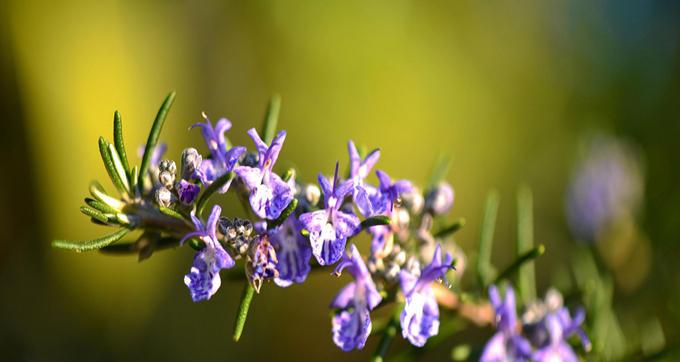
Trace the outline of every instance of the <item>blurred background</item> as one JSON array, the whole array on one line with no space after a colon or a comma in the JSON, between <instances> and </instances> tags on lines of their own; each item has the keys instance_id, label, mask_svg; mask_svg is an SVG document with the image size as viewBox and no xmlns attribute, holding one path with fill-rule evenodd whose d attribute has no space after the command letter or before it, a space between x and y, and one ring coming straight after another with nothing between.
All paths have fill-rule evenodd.
<instances>
[{"instance_id":1,"label":"blurred background","mask_svg":"<svg viewBox=\"0 0 680 362\"><path fill-rule=\"evenodd\" d=\"M501 200L493 259L500 267L513 261L516 217L515 192L521 184L533 189L535 240L546 245L547 253L536 263L540 294L553 284L569 289L575 258L590 249L601 272L612 277L611 309L618 315L617 329L628 345L647 347L643 334L663 335L656 349L680 343L680 274L678 268L680 233L680 3L672 1L410 1L203 1L74 1L4 0L0 5L1 150L5 167L0 183L0 349L3 360L268 360L309 361L367 358L377 345L373 337L363 351L344 354L332 344L327 304L347 279L314 273L304 285L281 289L270 283L254 301L241 343L231 342L232 325L242 283L226 283L209 303L192 303L182 280L193 258L188 249L160 252L140 264L136 258L52 250L52 238L88 239L104 233L78 212L90 180L106 180L95 140L101 135L111 139L113 111L122 112L128 148L142 144L163 97L172 89L178 96L161 136L169 144L168 157L178 160L182 148L193 145L205 152L199 132L186 130L204 111L215 120L223 115L232 121L231 141L253 148L244 131L260 124L269 97L277 92L283 99L279 126L289 131L278 167L297 166L302 178L311 181L319 171L330 173L336 160L347 163L346 140L383 149L379 167L396 177L424 184L438 155L449 154L454 162L447 176L457 193L452 217L464 216L468 222L456 239L466 251L475 248L486 191L498 188ZM573 223L574 181L602 142L622 151L627 165L621 177L635 195L621 207L615 193L610 208L632 210L589 237ZM418 359L447 359L452 346L467 336L460 334ZM472 328L470 338L483 341L493 330ZM242 209L227 196L225 211L238 215ZM400 338L394 350L409 348Z\"/></svg>"}]
</instances>

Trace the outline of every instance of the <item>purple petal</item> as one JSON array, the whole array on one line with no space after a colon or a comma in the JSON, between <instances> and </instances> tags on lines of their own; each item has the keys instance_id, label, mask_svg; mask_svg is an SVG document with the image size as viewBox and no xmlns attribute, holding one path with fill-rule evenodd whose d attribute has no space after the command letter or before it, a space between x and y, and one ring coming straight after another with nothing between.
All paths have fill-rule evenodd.
<instances>
[{"instance_id":1,"label":"purple petal","mask_svg":"<svg viewBox=\"0 0 680 362\"><path fill-rule=\"evenodd\" d=\"M335 228L336 234L338 238L345 238L350 237L356 234L359 230L360 221L359 218L352 214L346 213L341 211L337 211L332 214L333 216L333 224Z\"/></svg>"},{"instance_id":2,"label":"purple petal","mask_svg":"<svg viewBox=\"0 0 680 362\"><path fill-rule=\"evenodd\" d=\"M274 280L276 284L282 287L286 287L293 283L303 283L311 269L310 263L311 255L311 248L305 238L300 235L300 229L296 224L294 217L290 217L278 231L270 236L272 242L275 247L278 258L277 269L279 273L278 277Z\"/></svg>"},{"instance_id":3,"label":"purple petal","mask_svg":"<svg viewBox=\"0 0 680 362\"><path fill-rule=\"evenodd\" d=\"M357 186L354 188L353 199L354 203L356 204L359 211L364 217L369 217L373 215L373 211L371 203L367 192L365 188L361 186Z\"/></svg>"},{"instance_id":4,"label":"purple petal","mask_svg":"<svg viewBox=\"0 0 680 362\"><path fill-rule=\"evenodd\" d=\"M356 291L356 284L357 283L353 282L348 284L337 294L333 300L330 305L331 308L340 309L344 309L349 307L353 301Z\"/></svg>"},{"instance_id":5,"label":"purple petal","mask_svg":"<svg viewBox=\"0 0 680 362\"><path fill-rule=\"evenodd\" d=\"M261 167L264 161L264 156L268 149L268 146L263 141L260 137L256 129L252 128L247 131L247 132L253 141L256 147L259 157L260 167Z\"/></svg>"},{"instance_id":6,"label":"purple petal","mask_svg":"<svg viewBox=\"0 0 680 362\"><path fill-rule=\"evenodd\" d=\"M358 308L350 312L348 311L343 311L334 316L332 322L333 339L334 343L344 351L349 351L355 349L362 349L371 331L371 323L369 311L365 308Z\"/></svg>"},{"instance_id":7,"label":"purple petal","mask_svg":"<svg viewBox=\"0 0 680 362\"><path fill-rule=\"evenodd\" d=\"M332 224L327 223L322 226L320 230L315 232L310 232L310 243L312 248L312 252L320 265L331 265L338 261L341 257L345 248L346 238L338 238L336 235L336 231Z\"/></svg>"},{"instance_id":8,"label":"purple petal","mask_svg":"<svg viewBox=\"0 0 680 362\"><path fill-rule=\"evenodd\" d=\"M232 126L231 122L225 118L219 119L214 128L214 137L216 135L219 146L221 152L224 152L226 149L226 139L225 134Z\"/></svg>"},{"instance_id":9,"label":"purple petal","mask_svg":"<svg viewBox=\"0 0 680 362\"><path fill-rule=\"evenodd\" d=\"M381 190L382 189L387 189L391 186L392 182L390 177L384 172L380 170L376 170L376 176L378 177Z\"/></svg>"},{"instance_id":10,"label":"purple petal","mask_svg":"<svg viewBox=\"0 0 680 362\"><path fill-rule=\"evenodd\" d=\"M371 151L366 157L363 163L363 166L366 170L366 177L370 171L375 165L379 159L380 157L380 149L376 149L372 151Z\"/></svg>"},{"instance_id":11,"label":"purple petal","mask_svg":"<svg viewBox=\"0 0 680 362\"><path fill-rule=\"evenodd\" d=\"M323 194L325 200L328 200L333 194L333 190L328 180L324 175L320 173L317 178Z\"/></svg>"},{"instance_id":12,"label":"purple petal","mask_svg":"<svg viewBox=\"0 0 680 362\"><path fill-rule=\"evenodd\" d=\"M406 299L406 303L400 317L403 337L407 339L414 345L418 347L424 346L428 338L438 334L439 328L439 311L437 303L431 288L429 287L418 292L413 293Z\"/></svg>"},{"instance_id":13,"label":"purple petal","mask_svg":"<svg viewBox=\"0 0 680 362\"><path fill-rule=\"evenodd\" d=\"M352 140L348 141L348 151L350 158L350 168L351 176L354 177L358 176L358 173L361 162L361 159L357 149L353 142Z\"/></svg>"},{"instance_id":14,"label":"purple petal","mask_svg":"<svg viewBox=\"0 0 680 362\"><path fill-rule=\"evenodd\" d=\"M299 218L303 228L309 231L310 233L315 232L320 232L323 226L327 224L329 216L327 210L319 210L317 211L301 214Z\"/></svg>"},{"instance_id":15,"label":"purple petal","mask_svg":"<svg viewBox=\"0 0 680 362\"><path fill-rule=\"evenodd\" d=\"M286 132L282 130L283 131L279 131L275 138L272 141L266 153L264 163L261 165L267 170L271 171L278 158L279 154L281 150L286 137Z\"/></svg>"},{"instance_id":16,"label":"purple petal","mask_svg":"<svg viewBox=\"0 0 680 362\"><path fill-rule=\"evenodd\" d=\"M247 151L245 147L237 146L238 147L233 147L228 151L226 152L225 157L225 171L229 172L233 170L235 165L243 154Z\"/></svg>"},{"instance_id":17,"label":"purple petal","mask_svg":"<svg viewBox=\"0 0 680 362\"><path fill-rule=\"evenodd\" d=\"M239 166L234 169L234 171L244 183L248 189L252 192L255 188L262 184L262 179L263 175L260 169L246 166Z\"/></svg>"},{"instance_id":18,"label":"purple petal","mask_svg":"<svg viewBox=\"0 0 680 362\"><path fill-rule=\"evenodd\" d=\"M176 188L179 198L181 202L188 205L194 202L201 190L200 186L194 184L183 179L179 181L179 182Z\"/></svg>"},{"instance_id":19,"label":"purple petal","mask_svg":"<svg viewBox=\"0 0 680 362\"><path fill-rule=\"evenodd\" d=\"M352 180L346 180L338 185L334 185L336 188L334 192L334 196L339 200L341 200L350 192L351 192L354 186L354 181ZM340 204L339 202L338 205Z\"/></svg>"}]
</instances>

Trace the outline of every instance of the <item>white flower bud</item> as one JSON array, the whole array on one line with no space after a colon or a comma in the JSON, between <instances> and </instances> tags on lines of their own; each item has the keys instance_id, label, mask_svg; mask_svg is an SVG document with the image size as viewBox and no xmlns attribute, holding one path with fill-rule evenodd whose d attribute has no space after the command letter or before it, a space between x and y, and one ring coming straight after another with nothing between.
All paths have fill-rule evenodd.
<instances>
[{"instance_id":1,"label":"white flower bud","mask_svg":"<svg viewBox=\"0 0 680 362\"><path fill-rule=\"evenodd\" d=\"M308 184L305 188L305 197L311 206L315 206L319 202L321 194L319 187L313 184Z\"/></svg>"},{"instance_id":2,"label":"white flower bud","mask_svg":"<svg viewBox=\"0 0 680 362\"><path fill-rule=\"evenodd\" d=\"M173 196L171 192L166 188L161 187L156 190L155 197L156 202L161 206L168 207L172 204L173 200Z\"/></svg>"}]
</instances>

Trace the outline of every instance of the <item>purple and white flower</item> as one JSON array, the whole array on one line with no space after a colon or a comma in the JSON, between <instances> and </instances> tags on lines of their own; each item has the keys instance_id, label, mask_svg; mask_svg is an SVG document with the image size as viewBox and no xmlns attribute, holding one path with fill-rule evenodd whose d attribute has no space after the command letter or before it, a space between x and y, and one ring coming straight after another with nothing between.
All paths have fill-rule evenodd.
<instances>
[{"instance_id":1,"label":"purple and white flower","mask_svg":"<svg viewBox=\"0 0 680 362\"><path fill-rule=\"evenodd\" d=\"M185 235L180 242L181 243L191 238L199 238L206 246L196 253L193 264L188 274L184 277L184 281L189 289L194 302L208 300L219 289L221 282L219 273L221 269L228 269L234 266L234 260L221 245L217 239L216 230L221 211L219 206L215 205L206 223L205 224L193 214L191 215L195 230Z\"/></svg>"},{"instance_id":2,"label":"purple and white flower","mask_svg":"<svg viewBox=\"0 0 680 362\"><path fill-rule=\"evenodd\" d=\"M518 322L516 311L516 303L514 291L509 285L506 290L505 300L501 299L499 292L495 285L489 288L489 298L495 312L497 333L487 342L480 360L482 362L495 362L528 361L531 356L531 346L527 340L519 334L521 327Z\"/></svg>"},{"instance_id":3,"label":"purple and white flower","mask_svg":"<svg viewBox=\"0 0 680 362\"><path fill-rule=\"evenodd\" d=\"M273 281L279 286L286 287L294 283L300 283L304 282L311 269L310 261L312 253L309 243L306 238L302 236L300 232L302 228L299 222L295 217L292 216L287 218L284 223L270 234L270 240L274 247L279 260L277 265L278 275Z\"/></svg>"},{"instance_id":4,"label":"purple and white flower","mask_svg":"<svg viewBox=\"0 0 680 362\"><path fill-rule=\"evenodd\" d=\"M401 287L406 299L406 303L400 317L402 332L403 337L407 339L414 345L420 347L424 346L428 338L438 334L439 328L439 308L431 285L435 280L445 279L445 275L448 270L453 269L452 265L453 261L452 257L447 253L442 261L441 247L439 244L434 253L431 263L421 271L419 276L415 275L411 272L403 269L399 274Z\"/></svg>"},{"instance_id":5,"label":"purple and white flower","mask_svg":"<svg viewBox=\"0 0 680 362\"><path fill-rule=\"evenodd\" d=\"M200 127L202 132L203 137L210 151L211 159L203 158L200 165L196 172L198 177L205 186L210 185L213 181L229 172L233 171L241 155L246 152L245 148L240 146L236 147L228 148L228 143L225 134L232 126L230 121L225 118L219 119L214 128L206 115L203 113L204 122L195 123L191 128ZM224 194L229 188L231 182L228 182L217 191Z\"/></svg>"},{"instance_id":6,"label":"purple and white flower","mask_svg":"<svg viewBox=\"0 0 680 362\"><path fill-rule=\"evenodd\" d=\"M333 342L344 351L349 351L355 349L362 349L371 331L371 326L370 312L381 302L382 298L377 290L369 272L355 245L351 245L349 254L346 253L334 271L339 275L345 268L351 273L355 281L345 286L336 296L331 304L331 308L340 310L332 319Z\"/></svg>"},{"instance_id":7,"label":"purple and white flower","mask_svg":"<svg viewBox=\"0 0 680 362\"><path fill-rule=\"evenodd\" d=\"M263 233L254 240L249 250L247 263L246 266L246 273L255 290L259 293L263 282L266 280L278 277L278 272L277 268L278 260L274 246L270 242L268 233Z\"/></svg>"},{"instance_id":8,"label":"purple and white flower","mask_svg":"<svg viewBox=\"0 0 680 362\"><path fill-rule=\"evenodd\" d=\"M279 154L286 136L286 131L280 131L272 141L270 146L266 145L259 136L254 128L247 131L256 146L258 154L258 162L257 167L243 166L239 166L234 169L236 173L244 183L250 194L249 198L250 204L255 214L259 217L265 219L274 219L278 218L283 210L287 207L294 197L292 187L272 171Z\"/></svg>"},{"instance_id":9,"label":"purple and white flower","mask_svg":"<svg viewBox=\"0 0 680 362\"><path fill-rule=\"evenodd\" d=\"M350 177L353 182L353 200L362 215L367 217L373 215L373 209L369 197L369 190L366 189L364 182L366 178L380 157L380 150L376 149L370 152L363 161L362 161L358 151L351 139L348 143L348 150L350 158ZM372 191L376 190L372 187L368 186Z\"/></svg>"},{"instance_id":10,"label":"purple and white flower","mask_svg":"<svg viewBox=\"0 0 680 362\"><path fill-rule=\"evenodd\" d=\"M360 230L360 220L355 215L340 210L345 197L353 188L353 180L342 182L338 179L338 164L336 163L335 173L332 186L323 175L319 174L318 179L324 197L325 209L302 214L299 219L304 229L308 231L313 254L320 265L331 265L339 260L345 249L347 238L352 236Z\"/></svg>"}]
</instances>

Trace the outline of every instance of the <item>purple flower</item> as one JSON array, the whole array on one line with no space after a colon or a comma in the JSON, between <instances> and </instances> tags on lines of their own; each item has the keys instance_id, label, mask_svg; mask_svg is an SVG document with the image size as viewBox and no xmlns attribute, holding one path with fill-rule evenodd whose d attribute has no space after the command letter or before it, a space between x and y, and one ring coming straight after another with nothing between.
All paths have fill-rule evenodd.
<instances>
[{"instance_id":1,"label":"purple flower","mask_svg":"<svg viewBox=\"0 0 680 362\"><path fill-rule=\"evenodd\" d=\"M194 124L190 128L200 127L202 132L203 137L211 153L211 159L203 159L199 167L196 171L198 178L206 185L210 185L214 180L227 173L232 171L236 165L240 157L247 150L243 147L233 147L229 150L225 134L231 127L231 122L225 118L219 119L214 128L207 116L203 113L205 121ZM219 193L225 193L230 185L230 181L218 190Z\"/></svg>"},{"instance_id":2,"label":"purple flower","mask_svg":"<svg viewBox=\"0 0 680 362\"><path fill-rule=\"evenodd\" d=\"M425 204L428 211L435 215L440 215L444 214L450 210L453 205L454 199L454 193L453 189L449 183L445 182L441 182L431 190L428 194L426 198Z\"/></svg>"},{"instance_id":3,"label":"purple flower","mask_svg":"<svg viewBox=\"0 0 680 362\"><path fill-rule=\"evenodd\" d=\"M495 311L497 333L487 342L480 360L482 362L528 361L531 355L531 347L528 341L519 334L520 327L518 323L514 290L509 286L507 286L505 300L501 300L498 290L493 284L489 289L489 298Z\"/></svg>"},{"instance_id":4,"label":"purple flower","mask_svg":"<svg viewBox=\"0 0 680 362\"><path fill-rule=\"evenodd\" d=\"M332 186L323 175L319 174L318 178L324 197L325 209L302 214L300 218L301 225L310 233L309 237L313 253L320 265L329 265L335 263L342 255L348 237L352 236L359 230L360 220L354 215L340 210L343 200L353 187L353 181L349 180L341 183L338 179L338 165L337 162Z\"/></svg>"},{"instance_id":5,"label":"purple flower","mask_svg":"<svg viewBox=\"0 0 680 362\"><path fill-rule=\"evenodd\" d=\"M350 254L345 255L334 271L339 275L346 268L354 276L355 281L345 286L336 296L331 304L331 308L340 309L338 313L332 318L333 342L344 351L349 351L355 349L362 349L371 331L370 311L381 302L382 298L377 290L368 270L355 245L351 245Z\"/></svg>"},{"instance_id":6,"label":"purple flower","mask_svg":"<svg viewBox=\"0 0 680 362\"><path fill-rule=\"evenodd\" d=\"M376 191L369 189L367 192L369 193L369 197L374 214L385 214L392 211L395 203L399 200L400 194L410 192L413 188L411 182L406 180L400 180L393 182L389 176L384 172L377 169L376 174L379 180L379 187Z\"/></svg>"},{"instance_id":7,"label":"purple flower","mask_svg":"<svg viewBox=\"0 0 680 362\"><path fill-rule=\"evenodd\" d=\"M247 132L253 140L256 146L258 154L258 163L257 167L242 166L236 167L235 171L247 187L250 193L249 201L254 212L258 217L265 219L276 219L292 200L294 196L293 191L288 183L284 182L278 175L271 171L277 159L286 136L286 131L279 132L269 146L264 143L255 129L251 129Z\"/></svg>"},{"instance_id":8,"label":"purple flower","mask_svg":"<svg viewBox=\"0 0 680 362\"><path fill-rule=\"evenodd\" d=\"M278 277L277 265L278 263L277 255L275 249L269 241L269 235L265 233L257 237L249 250L248 261L246 267L247 276L257 292L259 293L262 284L264 280L270 279Z\"/></svg>"},{"instance_id":9,"label":"purple flower","mask_svg":"<svg viewBox=\"0 0 680 362\"><path fill-rule=\"evenodd\" d=\"M350 157L350 175L353 182L353 200L362 215L367 216L373 215L372 205L371 204L368 191L364 187L364 180L369 174L371 170L377 162L380 156L380 150L376 149L370 152L362 162L362 160L353 142L350 140L348 143L348 149Z\"/></svg>"},{"instance_id":10,"label":"purple flower","mask_svg":"<svg viewBox=\"0 0 680 362\"><path fill-rule=\"evenodd\" d=\"M420 276L417 276L408 271L404 270L400 271L400 281L401 287L406 299L406 303L400 317L403 337L407 339L414 345L420 347L424 346L428 338L437 334L439 329L439 308L430 284L436 280L444 278L447 271L452 269L453 258L447 253L442 261L441 252L441 246L437 245L432 261L429 265L422 270Z\"/></svg>"},{"instance_id":11,"label":"purple flower","mask_svg":"<svg viewBox=\"0 0 680 362\"><path fill-rule=\"evenodd\" d=\"M298 221L294 216L289 216L282 225L271 233L270 239L275 248L278 259L277 269L278 271L278 277L274 279L275 283L282 287L286 287L294 283L303 283L311 269L310 262L312 252L308 241L300 233L302 228Z\"/></svg>"},{"instance_id":12,"label":"purple flower","mask_svg":"<svg viewBox=\"0 0 680 362\"><path fill-rule=\"evenodd\" d=\"M548 362L552 361L569 362L578 362L579 360L573 350L565 340L566 335L564 333L565 331L564 326L557 315L552 313L547 315L544 322L550 337L548 344L536 351L533 355L533 360L537 362Z\"/></svg>"},{"instance_id":13,"label":"purple flower","mask_svg":"<svg viewBox=\"0 0 680 362\"><path fill-rule=\"evenodd\" d=\"M200 186L182 179L176 184L175 188L178 194L180 201L187 205L192 204L200 192Z\"/></svg>"},{"instance_id":14,"label":"purple flower","mask_svg":"<svg viewBox=\"0 0 680 362\"><path fill-rule=\"evenodd\" d=\"M219 242L216 235L216 228L221 212L221 208L216 204L205 224L192 213L191 217L196 230L185 235L180 242L181 243L191 238L199 238L206 246L196 253L192 267L189 273L184 277L184 281L189 289L194 302L208 300L219 289L221 282L219 271L233 267L235 263L233 259L224 249Z\"/></svg>"},{"instance_id":15,"label":"purple flower","mask_svg":"<svg viewBox=\"0 0 680 362\"><path fill-rule=\"evenodd\" d=\"M636 215L644 197L644 181L639 156L631 146L613 137L604 135L598 135L589 142L584 159L576 168L567 193L566 206L566 213L569 226L575 236L584 241L593 242L616 223Z\"/></svg>"}]
</instances>

